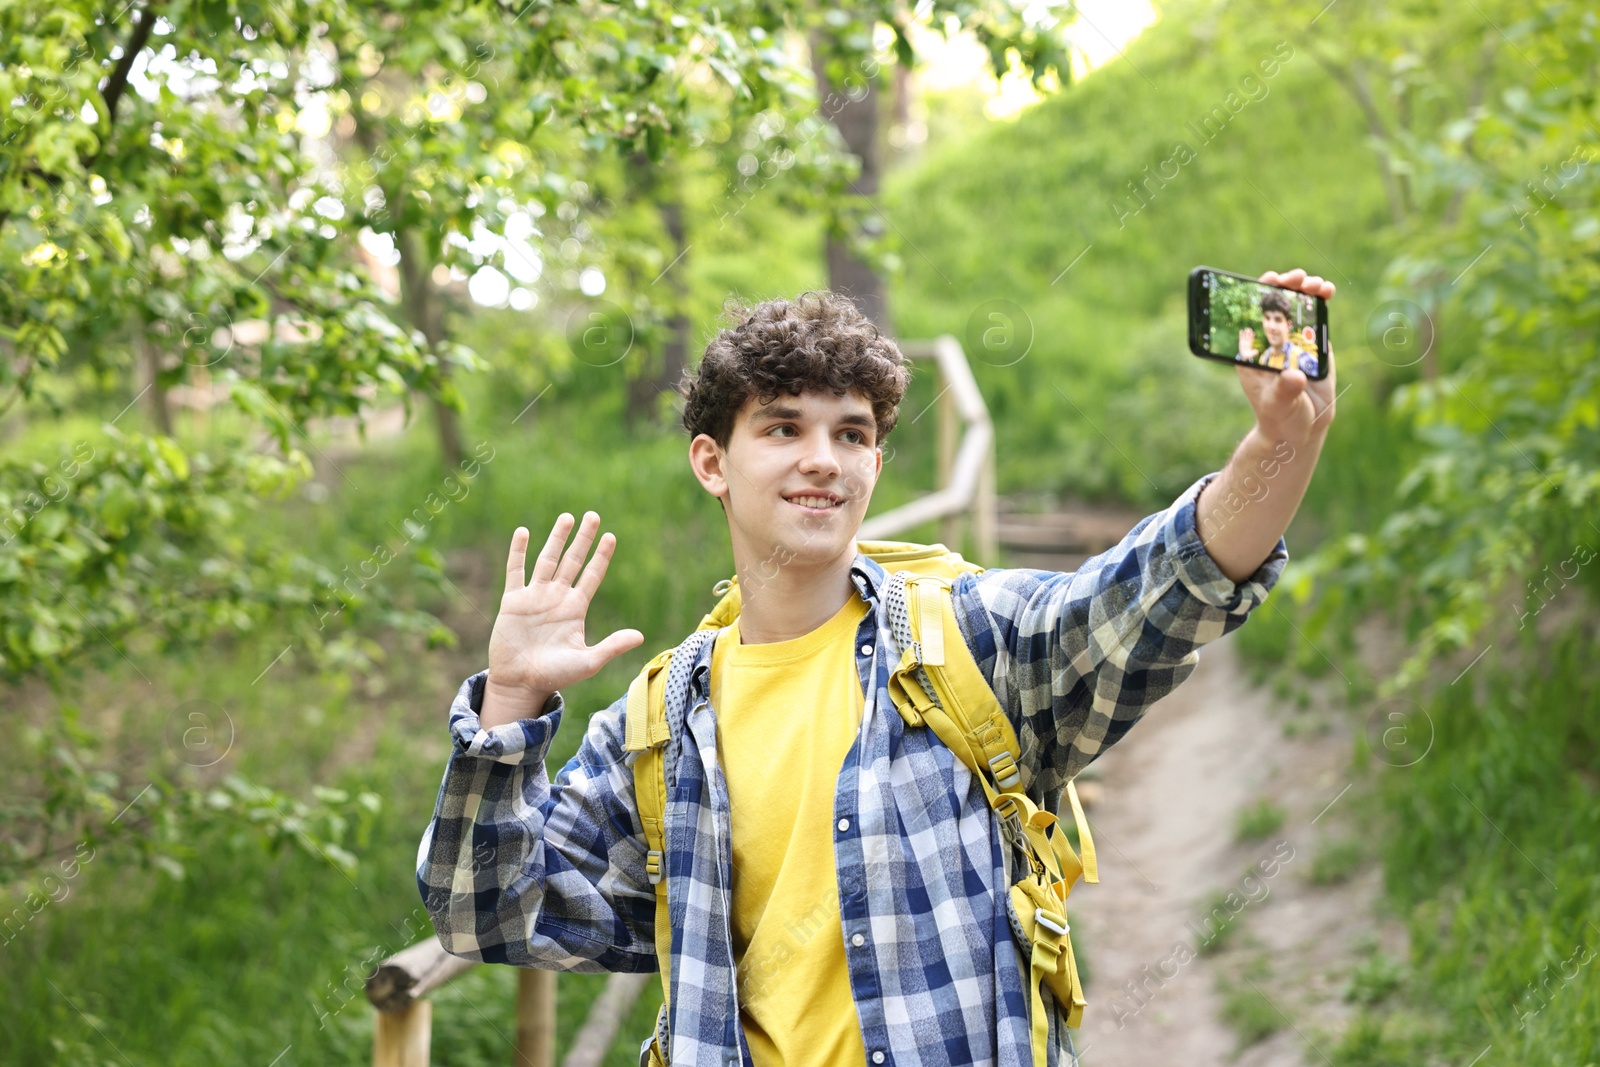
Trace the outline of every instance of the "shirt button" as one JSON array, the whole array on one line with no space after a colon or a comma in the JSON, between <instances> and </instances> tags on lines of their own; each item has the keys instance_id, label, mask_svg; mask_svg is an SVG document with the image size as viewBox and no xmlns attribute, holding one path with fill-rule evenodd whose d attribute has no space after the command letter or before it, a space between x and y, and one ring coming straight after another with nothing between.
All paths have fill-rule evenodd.
<instances>
[{"instance_id":1,"label":"shirt button","mask_svg":"<svg viewBox=\"0 0 1600 1067\"><path fill-rule=\"evenodd\" d=\"M875 1064L882 1064L885 1060L885 1055L883 1051L879 1050L875 1050L872 1054L872 1062Z\"/></svg>"},{"instance_id":2,"label":"shirt button","mask_svg":"<svg viewBox=\"0 0 1600 1067\"><path fill-rule=\"evenodd\" d=\"M861 933L857 933L851 936L851 942L853 946L860 947L864 945L865 941L865 937ZM875 1062L881 1062L881 1053L877 1054L880 1058Z\"/></svg>"},{"instance_id":3,"label":"shirt button","mask_svg":"<svg viewBox=\"0 0 1600 1067\"><path fill-rule=\"evenodd\" d=\"M837 824L837 829L841 832L847 832L850 824L848 818L841 818Z\"/></svg>"},{"instance_id":4,"label":"shirt button","mask_svg":"<svg viewBox=\"0 0 1600 1067\"><path fill-rule=\"evenodd\" d=\"M874 647L870 644L863 644L860 650L862 655L871 655Z\"/></svg>"}]
</instances>

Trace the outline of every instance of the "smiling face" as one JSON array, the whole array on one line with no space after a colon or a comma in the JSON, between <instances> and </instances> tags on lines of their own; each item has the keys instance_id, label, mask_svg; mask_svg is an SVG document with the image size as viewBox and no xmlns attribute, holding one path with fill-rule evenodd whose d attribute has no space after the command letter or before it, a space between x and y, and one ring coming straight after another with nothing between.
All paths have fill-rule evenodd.
<instances>
[{"instance_id":1,"label":"smiling face","mask_svg":"<svg viewBox=\"0 0 1600 1067\"><path fill-rule=\"evenodd\" d=\"M1263 328L1269 343L1275 347L1282 346L1287 340L1289 336L1291 325L1289 318L1282 312L1274 310L1263 311Z\"/></svg>"},{"instance_id":2,"label":"smiling face","mask_svg":"<svg viewBox=\"0 0 1600 1067\"><path fill-rule=\"evenodd\" d=\"M742 575L753 568L769 578L776 568L793 564L810 568L853 557L857 535L882 466L882 452L876 440L877 426L869 401L854 391L843 396L809 390L796 397L782 393L767 403L748 398L734 419L727 449L721 449L709 434L698 434L690 444L691 465L704 488L722 501L728 517L736 567Z\"/></svg>"}]
</instances>

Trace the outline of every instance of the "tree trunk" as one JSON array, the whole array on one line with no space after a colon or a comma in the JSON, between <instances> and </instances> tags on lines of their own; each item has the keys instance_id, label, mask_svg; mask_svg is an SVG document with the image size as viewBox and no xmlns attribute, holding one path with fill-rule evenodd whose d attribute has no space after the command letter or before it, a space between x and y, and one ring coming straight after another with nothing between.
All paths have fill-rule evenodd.
<instances>
[{"instance_id":1,"label":"tree trunk","mask_svg":"<svg viewBox=\"0 0 1600 1067\"><path fill-rule=\"evenodd\" d=\"M668 237L668 250L673 257L663 275L645 286L666 285L672 310L668 320L668 335L662 347L660 366L649 355L640 371L629 379L626 418L631 429L654 429L660 393L674 391L687 362L690 325L687 314L688 286L687 245L681 184L674 169L665 174L642 153L636 153L629 158L629 174L634 191L645 200L655 202Z\"/></svg>"},{"instance_id":2,"label":"tree trunk","mask_svg":"<svg viewBox=\"0 0 1600 1067\"><path fill-rule=\"evenodd\" d=\"M147 379L149 391L149 405L159 431L166 436L173 435L173 423L167 387L160 380L162 349L158 344L151 342L147 330L142 333L138 343L142 355L144 375Z\"/></svg>"},{"instance_id":3,"label":"tree trunk","mask_svg":"<svg viewBox=\"0 0 1600 1067\"><path fill-rule=\"evenodd\" d=\"M401 252L399 271L401 287L401 301L407 320L422 333L430 348L437 352L444 339L442 296L432 284L429 267L424 261L420 242L412 233L397 225L395 233L397 245ZM430 397L435 415L439 437L441 459L447 471L459 467L464 454L457 412L436 397ZM448 382L448 367L441 368L441 377Z\"/></svg>"},{"instance_id":4,"label":"tree trunk","mask_svg":"<svg viewBox=\"0 0 1600 1067\"><path fill-rule=\"evenodd\" d=\"M436 353L445 339L442 296L432 284L430 267L422 253L422 242L397 219L393 233L395 245L401 254L399 269L402 311L407 321L422 333L429 346ZM441 458L446 470L455 469L462 462L464 451L457 412L435 397L430 397L439 436ZM356 141L371 158L376 155L377 141L363 108L354 108ZM402 204L404 195L403 181L385 183L382 188L386 204ZM449 381L449 367L441 366L442 384Z\"/></svg>"},{"instance_id":5,"label":"tree trunk","mask_svg":"<svg viewBox=\"0 0 1600 1067\"><path fill-rule=\"evenodd\" d=\"M871 202L878 196L881 164L879 98L875 79L857 67L842 85L834 86L827 75L826 58L836 47L832 37L815 30L811 36L812 62L824 115L836 126L849 152L860 160L860 173L851 190ZM845 242L830 235L826 252L830 288L851 298L860 310L884 333L890 333L885 282L869 265L853 255Z\"/></svg>"}]
</instances>

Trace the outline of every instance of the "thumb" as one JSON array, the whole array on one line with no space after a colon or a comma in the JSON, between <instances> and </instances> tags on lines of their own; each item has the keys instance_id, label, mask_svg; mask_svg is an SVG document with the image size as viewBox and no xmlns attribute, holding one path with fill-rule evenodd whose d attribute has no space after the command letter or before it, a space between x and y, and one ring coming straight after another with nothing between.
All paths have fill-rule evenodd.
<instances>
[{"instance_id":1,"label":"thumb","mask_svg":"<svg viewBox=\"0 0 1600 1067\"><path fill-rule=\"evenodd\" d=\"M597 645L592 648L603 664L628 651L641 645L644 640L643 634L635 629L623 629L610 634Z\"/></svg>"}]
</instances>

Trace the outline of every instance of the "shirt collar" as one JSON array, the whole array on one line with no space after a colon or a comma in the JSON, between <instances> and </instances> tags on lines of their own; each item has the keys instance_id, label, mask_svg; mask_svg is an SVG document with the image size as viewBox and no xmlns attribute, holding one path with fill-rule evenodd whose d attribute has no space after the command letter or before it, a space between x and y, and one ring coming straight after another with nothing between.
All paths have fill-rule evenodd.
<instances>
[{"instance_id":1,"label":"shirt collar","mask_svg":"<svg viewBox=\"0 0 1600 1067\"><path fill-rule=\"evenodd\" d=\"M888 572L879 564L858 549L852 564L850 574L853 582L863 598L870 604L876 603L878 593L887 577Z\"/></svg>"},{"instance_id":2,"label":"shirt collar","mask_svg":"<svg viewBox=\"0 0 1600 1067\"><path fill-rule=\"evenodd\" d=\"M858 549L849 572L853 584L864 600L870 605L877 607L879 593L889 573L878 563ZM708 640L701 646L691 673L692 687L702 694L709 693L709 678L712 647L712 642Z\"/></svg>"}]
</instances>

